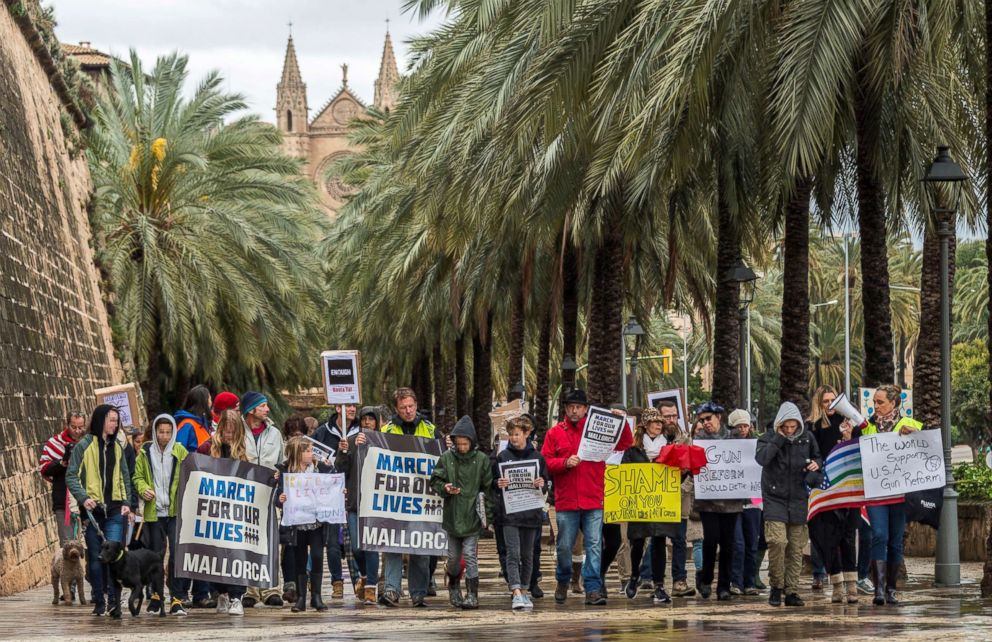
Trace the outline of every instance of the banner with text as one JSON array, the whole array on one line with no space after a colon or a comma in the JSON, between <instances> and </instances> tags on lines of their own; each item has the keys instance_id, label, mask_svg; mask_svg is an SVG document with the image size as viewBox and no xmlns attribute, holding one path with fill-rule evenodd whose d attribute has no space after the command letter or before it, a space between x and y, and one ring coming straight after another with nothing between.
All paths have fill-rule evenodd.
<instances>
[{"instance_id":1,"label":"banner with text","mask_svg":"<svg viewBox=\"0 0 992 642\"><path fill-rule=\"evenodd\" d=\"M274 501L275 471L269 468L231 459L219 459L192 452L182 463L178 499L177 576L222 584L270 588L278 585L279 553L278 523L276 519Z\"/></svg>"},{"instance_id":2,"label":"banner with text","mask_svg":"<svg viewBox=\"0 0 992 642\"><path fill-rule=\"evenodd\" d=\"M359 446L357 453L359 465L359 522L362 549L370 551L431 555L447 554L447 538L442 526L443 499L434 492L429 483L430 476L444 448L443 440L365 431L367 443Z\"/></svg>"},{"instance_id":3,"label":"banner with text","mask_svg":"<svg viewBox=\"0 0 992 642\"><path fill-rule=\"evenodd\" d=\"M502 490L505 513L510 514L544 508L545 502L543 491L534 487L534 481L539 475L539 460L523 460L522 461L502 462L498 464L500 476L509 480L509 485Z\"/></svg>"},{"instance_id":4,"label":"banner with text","mask_svg":"<svg viewBox=\"0 0 992 642\"><path fill-rule=\"evenodd\" d=\"M283 490L287 497L283 506L282 525L287 526L305 525L320 522L339 524L347 523L344 494L345 474L309 473L293 473L284 475Z\"/></svg>"},{"instance_id":5,"label":"banner with text","mask_svg":"<svg viewBox=\"0 0 992 642\"><path fill-rule=\"evenodd\" d=\"M609 465L605 468L604 484L604 523L637 522L679 522L681 518L681 474L679 469L662 464L652 463Z\"/></svg>"},{"instance_id":6,"label":"banner with text","mask_svg":"<svg viewBox=\"0 0 992 642\"><path fill-rule=\"evenodd\" d=\"M592 461L596 462L605 461L612 455L626 424L626 415L616 415L608 410L594 406L589 408L585 421L577 453L578 457L583 461Z\"/></svg>"},{"instance_id":7,"label":"banner with text","mask_svg":"<svg viewBox=\"0 0 992 642\"><path fill-rule=\"evenodd\" d=\"M702 500L731 499L745 499L761 497L761 477L762 469L755 459L757 440L751 439L727 439L723 440L698 440L693 443L705 450L708 464L694 478L695 498Z\"/></svg>"},{"instance_id":8,"label":"banner with text","mask_svg":"<svg viewBox=\"0 0 992 642\"><path fill-rule=\"evenodd\" d=\"M872 499L903 494L914 491L941 488L945 485L945 473L942 438L939 430L920 430L904 436L896 432L881 433L861 437L859 441L865 489L865 498Z\"/></svg>"}]
</instances>

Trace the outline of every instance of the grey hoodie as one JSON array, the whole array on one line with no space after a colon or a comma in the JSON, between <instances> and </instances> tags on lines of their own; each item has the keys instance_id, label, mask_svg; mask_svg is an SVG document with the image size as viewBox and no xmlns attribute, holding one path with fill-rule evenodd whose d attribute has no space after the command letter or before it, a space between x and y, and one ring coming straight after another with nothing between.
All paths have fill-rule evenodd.
<instances>
[{"instance_id":1,"label":"grey hoodie","mask_svg":"<svg viewBox=\"0 0 992 642\"><path fill-rule=\"evenodd\" d=\"M173 447L176 441L177 432L175 419L170 414L161 414L155 418L152 424L153 428L150 444L149 461L152 471L155 492L156 512L157 516L168 516L170 506L170 478L173 468ZM170 440L164 449L159 447L155 426L163 419L167 420L172 425L172 432Z\"/></svg>"},{"instance_id":2,"label":"grey hoodie","mask_svg":"<svg viewBox=\"0 0 992 642\"><path fill-rule=\"evenodd\" d=\"M790 442L794 442L797 438L803 434L805 430L805 423L797 406L793 403L788 401L781 404L774 421L774 428L776 432L784 422L790 420L795 420L799 427L793 435L786 437Z\"/></svg>"}]
</instances>

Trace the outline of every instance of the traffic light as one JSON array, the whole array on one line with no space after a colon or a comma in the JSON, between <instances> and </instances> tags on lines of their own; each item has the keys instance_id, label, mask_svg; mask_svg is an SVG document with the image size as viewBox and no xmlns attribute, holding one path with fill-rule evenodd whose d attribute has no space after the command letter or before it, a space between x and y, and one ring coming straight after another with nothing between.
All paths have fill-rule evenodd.
<instances>
[{"instance_id":1,"label":"traffic light","mask_svg":"<svg viewBox=\"0 0 992 642\"><path fill-rule=\"evenodd\" d=\"M662 370L663 374L672 374L673 370L673 350L670 348L665 348L661 350L662 361Z\"/></svg>"}]
</instances>

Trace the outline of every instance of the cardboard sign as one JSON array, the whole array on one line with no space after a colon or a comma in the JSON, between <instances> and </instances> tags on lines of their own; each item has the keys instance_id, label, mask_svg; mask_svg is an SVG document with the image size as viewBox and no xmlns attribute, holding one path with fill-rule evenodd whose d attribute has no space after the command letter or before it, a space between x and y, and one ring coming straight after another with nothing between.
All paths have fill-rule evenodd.
<instances>
[{"instance_id":1,"label":"cardboard sign","mask_svg":"<svg viewBox=\"0 0 992 642\"><path fill-rule=\"evenodd\" d=\"M874 415L874 395L877 388L860 388L861 409L862 413L866 418L871 419ZM912 389L905 389L901 391L899 407L903 416L910 418L914 417Z\"/></svg>"},{"instance_id":2,"label":"cardboard sign","mask_svg":"<svg viewBox=\"0 0 992 642\"><path fill-rule=\"evenodd\" d=\"M721 440L698 440L693 443L706 451L708 463L694 479L695 499L706 500L729 499L745 499L761 497L761 478L762 468L755 460L757 440L751 439L725 439Z\"/></svg>"},{"instance_id":3,"label":"cardboard sign","mask_svg":"<svg viewBox=\"0 0 992 642\"><path fill-rule=\"evenodd\" d=\"M346 523L345 499L344 493L345 481L345 474L311 473L286 473L283 483L283 491L287 497L283 507L282 525L289 526L312 524L318 522L341 524Z\"/></svg>"},{"instance_id":4,"label":"cardboard sign","mask_svg":"<svg viewBox=\"0 0 992 642\"><path fill-rule=\"evenodd\" d=\"M105 404L113 406L118 409L120 416L120 427L127 428L143 425L141 410L139 406L138 388L134 383L96 389L95 394L97 405Z\"/></svg>"},{"instance_id":5,"label":"cardboard sign","mask_svg":"<svg viewBox=\"0 0 992 642\"><path fill-rule=\"evenodd\" d=\"M278 523L275 516L273 471L269 468L231 459L220 459L192 452L183 462L178 492L177 561L176 576L222 584L270 588L278 585L279 553Z\"/></svg>"},{"instance_id":6,"label":"cardboard sign","mask_svg":"<svg viewBox=\"0 0 992 642\"><path fill-rule=\"evenodd\" d=\"M503 405L489 413L492 430L491 432L493 441L492 445L495 446L508 440L508 436L506 432L506 426L509 421L527 412L526 404L522 403L520 399L516 399ZM499 450L504 449L501 446Z\"/></svg>"},{"instance_id":7,"label":"cardboard sign","mask_svg":"<svg viewBox=\"0 0 992 642\"><path fill-rule=\"evenodd\" d=\"M879 433L861 437L859 441L866 498L871 499L900 495L910 492L945 487L944 457L941 432L937 430L920 430L904 436L896 432Z\"/></svg>"},{"instance_id":8,"label":"cardboard sign","mask_svg":"<svg viewBox=\"0 0 992 642\"><path fill-rule=\"evenodd\" d=\"M671 401L675 404L678 411L678 421L681 432L686 433L688 421L686 414L686 408L683 399L683 394L681 388L676 388L662 391L649 392L647 396L648 406L658 409L658 401L667 400Z\"/></svg>"},{"instance_id":9,"label":"cardboard sign","mask_svg":"<svg viewBox=\"0 0 992 642\"><path fill-rule=\"evenodd\" d=\"M626 415L616 415L606 409L593 406L589 408L578 449L577 454L582 461L590 461L599 462L606 461L613 453L622 433L626 426Z\"/></svg>"},{"instance_id":10,"label":"cardboard sign","mask_svg":"<svg viewBox=\"0 0 992 642\"><path fill-rule=\"evenodd\" d=\"M321 355L321 368L326 399L329 405L361 404L361 360L359 351L324 351Z\"/></svg>"},{"instance_id":11,"label":"cardboard sign","mask_svg":"<svg viewBox=\"0 0 992 642\"><path fill-rule=\"evenodd\" d=\"M617 466L609 465L605 468L604 483L604 523L637 522L681 522L681 475L679 469L662 464L648 463L646 464L622 464Z\"/></svg>"},{"instance_id":12,"label":"cardboard sign","mask_svg":"<svg viewBox=\"0 0 992 642\"><path fill-rule=\"evenodd\" d=\"M545 502L543 491L533 486L534 481L539 475L539 468L540 464L538 460L525 460L510 462L499 462L500 477L509 479L509 485L502 490L505 513L509 514L544 508Z\"/></svg>"}]
</instances>

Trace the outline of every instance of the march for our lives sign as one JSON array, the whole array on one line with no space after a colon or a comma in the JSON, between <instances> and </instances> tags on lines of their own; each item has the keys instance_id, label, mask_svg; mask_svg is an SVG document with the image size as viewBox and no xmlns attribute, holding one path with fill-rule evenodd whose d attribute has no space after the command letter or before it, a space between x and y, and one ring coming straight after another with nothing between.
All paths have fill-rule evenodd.
<instances>
[{"instance_id":1,"label":"march for our lives sign","mask_svg":"<svg viewBox=\"0 0 992 642\"><path fill-rule=\"evenodd\" d=\"M176 575L222 584L269 588L278 585L278 526L273 499L275 481L272 469L232 459L219 459L192 452L182 463L179 490L177 560Z\"/></svg>"},{"instance_id":2,"label":"march for our lives sign","mask_svg":"<svg viewBox=\"0 0 992 642\"><path fill-rule=\"evenodd\" d=\"M446 535L442 527L443 499L434 492L429 483L432 471L443 450L442 440L366 431L367 442L358 448L359 474L359 522L362 549L372 551L427 555L441 555L447 551Z\"/></svg>"}]
</instances>

